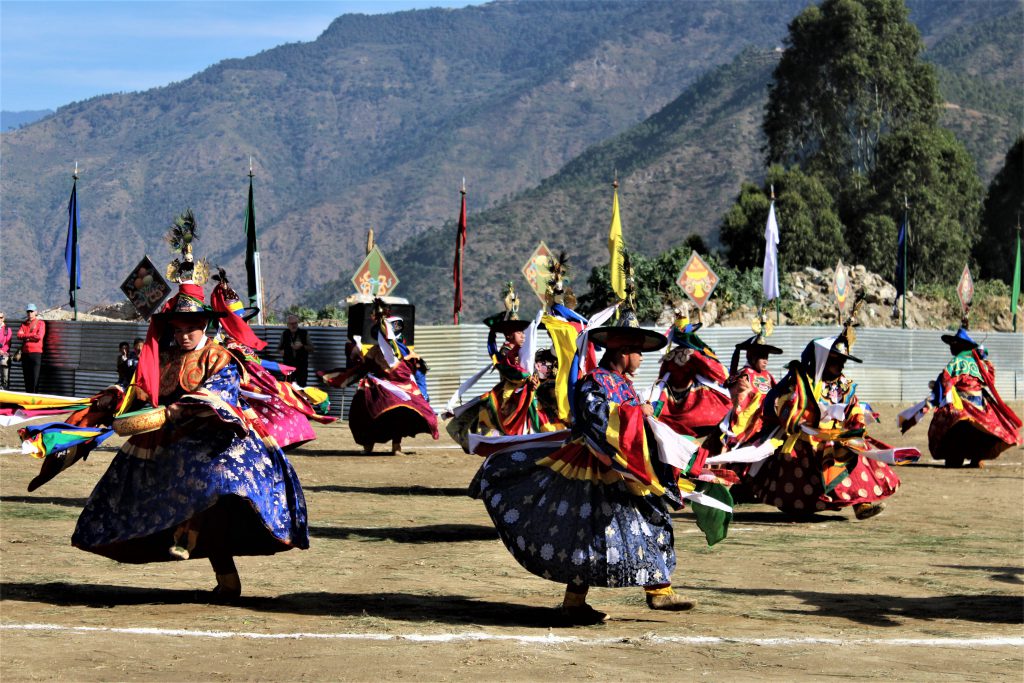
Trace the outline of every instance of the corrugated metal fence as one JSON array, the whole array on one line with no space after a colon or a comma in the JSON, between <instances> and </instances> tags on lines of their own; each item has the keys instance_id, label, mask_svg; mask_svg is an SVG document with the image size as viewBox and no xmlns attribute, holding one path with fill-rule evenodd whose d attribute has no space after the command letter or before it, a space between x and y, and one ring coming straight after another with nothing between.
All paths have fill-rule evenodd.
<instances>
[{"instance_id":1,"label":"corrugated metal fence","mask_svg":"<svg viewBox=\"0 0 1024 683\"><path fill-rule=\"evenodd\" d=\"M916 402L926 396L928 382L936 377L949 359L948 347L940 341L940 332L932 330L859 329L853 354L865 360L863 364L847 363L847 374L859 383L859 394L864 400L883 402ZM40 392L84 397L116 381L116 357L119 342L145 336L146 323L48 321ZM456 326L416 327L416 351L429 363L428 388L435 409L441 409L460 383L489 363L486 351L487 328L481 324ZM997 369L997 387L1005 401L1024 401L1024 334L976 332L973 336L985 345ZM307 327L315 351L310 362L311 379L314 369L327 370L345 366L346 329L342 327ZM838 328L816 327L780 327L771 338L771 343L784 349L784 355L771 357L770 370L779 377L787 360L797 357L811 339L838 333ZM701 338L715 349L726 366L735 344L751 335L749 328L710 328L700 331ZM275 351L284 326L255 326L254 331L268 343L268 358L280 359ZM641 368L636 381L638 388L652 385L657 371L657 354L652 354ZM349 392L331 391L332 414L346 417ZM24 387L19 363L11 367L11 387L17 391ZM495 384L495 375L486 375L474 389L477 394ZM16 334L19 321L9 321Z\"/></svg>"}]
</instances>

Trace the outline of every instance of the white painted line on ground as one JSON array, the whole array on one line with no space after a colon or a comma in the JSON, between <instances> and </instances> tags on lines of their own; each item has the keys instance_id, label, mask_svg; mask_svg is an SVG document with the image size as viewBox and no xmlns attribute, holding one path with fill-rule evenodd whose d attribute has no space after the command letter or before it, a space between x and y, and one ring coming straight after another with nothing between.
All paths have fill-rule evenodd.
<instances>
[{"instance_id":1,"label":"white painted line on ground","mask_svg":"<svg viewBox=\"0 0 1024 683\"><path fill-rule=\"evenodd\" d=\"M442 643L472 641L498 641L545 645L552 644L603 645L620 643L698 645L745 645L773 647L819 645L840 646L858 645L906 647L950 647L965 648L988 647L1024 647L1024 637L1012 636L1000 636L969 638L834 638L800 637L757 638L701 636L668 636L646 635L634 638L622 637L594 638L555 635L551 632L541 635L494 634L483 632L442 633L434 634L336 633L310 633L306 632L270 633L135 627L64 626L55 624L1 624L0 630L12 631L102 633L218 639L232 638L258 640L304 640L401 641Z\"/></svg>"}]
</instances>

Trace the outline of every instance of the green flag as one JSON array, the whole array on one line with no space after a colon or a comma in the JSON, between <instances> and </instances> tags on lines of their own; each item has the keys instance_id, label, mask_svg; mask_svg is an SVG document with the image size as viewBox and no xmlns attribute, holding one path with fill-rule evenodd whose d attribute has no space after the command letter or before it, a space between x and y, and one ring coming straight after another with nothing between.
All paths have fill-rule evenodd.
<instances>
[{"instance_id":1,"label":"green flag","mask_svg":"<svg viewBox=\"0 0 1024 683\"><path fill-rule=\"evenodd\" d=\"M1018 303L1021 286L1021 232L1018 226L1016 241L1016 253L1011 296L1011 313L1013 317L1013 331L1017 333Z\"/></svg>"},{"instance_id":2,"label":"green flag","mask_svg":"<svg viewBox=\"0 0 1024 683\"><path fill-rule=\"evenodd\" d=\"M257 324L263 324L263 310L264 306L263 299L260 254L258 246L255 219L253 188L253 175L250 169L249 180L248 200L245 219L246 247L245 261L247 281L248 306L255 307L259 310L257 320Z\"/></svg>"},{"instance_id":3,"label":"green flag","mask_svg":"<svg viewBox=\"0 0 1024 683\"><path fill-rule=\"evenodd\" d=\"M691 506L695 515L698 528L704 532L707 544L711 546L726 538L733 514L719 509L693 502ZM735 504L727 487L721 484L706 482L698 482L696 490L701 492L731 507Z\"/></svg>"}]
</instances>

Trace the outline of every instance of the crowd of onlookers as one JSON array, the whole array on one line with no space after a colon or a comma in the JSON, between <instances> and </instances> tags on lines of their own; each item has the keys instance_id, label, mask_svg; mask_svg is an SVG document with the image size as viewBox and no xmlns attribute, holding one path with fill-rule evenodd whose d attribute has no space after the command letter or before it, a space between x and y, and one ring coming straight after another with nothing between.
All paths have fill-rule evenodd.
<instances>
[{"instance_id":1,"label":"crowd of onlookers","mask_svg":"<svg viewBox=\"0 0 1024 683\"><path fill-rule=\"evenodd\" d=\"M36 304L27 304L26 309L26 319L15 334L6 323L6 315L0 311L0 389L9 390L10 368L15 363L21 363L23 371L25 392L38 393L42 362L44 341L46 333L46 324L38 315ZM309 355L313 347L306 330L299 328L299 319L291 314L287 319L287 326L282 335L277 351L282 354L284 364L296 367L285 379L305 385L308 378ZM116 362L117 382L125 388L129 385L137 367L144 340L136 337L132 343L125 341L120 342Z\"/></svg>"}]
</instances>

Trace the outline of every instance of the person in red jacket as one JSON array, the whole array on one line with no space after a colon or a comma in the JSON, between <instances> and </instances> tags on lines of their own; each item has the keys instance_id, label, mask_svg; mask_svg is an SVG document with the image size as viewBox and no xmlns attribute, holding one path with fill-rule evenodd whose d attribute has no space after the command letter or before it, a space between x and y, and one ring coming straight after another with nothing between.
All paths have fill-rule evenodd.
<instances>
[{"instance_id":1,"label":"person in red jacket","mask_svg":"<svg viewBox=\"0 0 1024 683\"><path fill-rule=\"evenodd\" d=\"M6 325L4 312L0 312L0 389L7 390L9 386L9 373L11 360L10 355L10 345L13 334L10 328Z\"/></svg>"},{"instance_id":2,"label":"person in red jacket","mask_svg":"<svg viewBox=\"0 0 1024 683\"><path fill-rule=\"evenodd\" d=\"M37 393L42 362L44 340L46 329L45 323L42 319L38 318L36 305L31 303L26 306L27 320L21 326L17 334L18 339L22 341L22 365L26 393Z\"/></svg>"}]
</instances>

